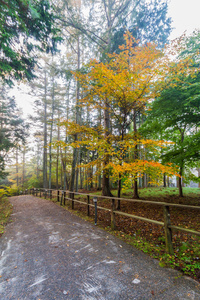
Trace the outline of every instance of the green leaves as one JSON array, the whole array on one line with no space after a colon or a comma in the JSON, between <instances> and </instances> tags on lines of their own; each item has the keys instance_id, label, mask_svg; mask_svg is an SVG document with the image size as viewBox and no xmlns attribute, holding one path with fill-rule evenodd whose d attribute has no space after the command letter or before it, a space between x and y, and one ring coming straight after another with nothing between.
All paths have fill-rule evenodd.
<instances>
[{"instance_id":1,"label":"green leaves","mask_svg":"<svg viewBox=\"0 0 200 300\"><path fill-rule=\"evenodd\" d=\"M182 39L182 49L185 48L179 56L177 64L182 65L182 60L190 61L185 70L180 68L180 71L176 75L172 69L165 81L169 80L170 84L162 90L160 94L151 105L151 111L148 112L148 116L145 123L141 129L140 132L146 136L153 136L156 138L173 141L174 142L161 152L160 157L163 162L172 162L176 164L180 167L180 171L185 168L190 166L193 167L197 164L200 158L200 151L199 147L200 141L200 135L199 131L200 121L200 76L198 72L194 73L192 68L196 68L196 63L198 60L199 55L196 51L199 46L199 35L193 35L197 40L191 38ZM170 75L173 80L170 81ZM186 48L190 46L188 50Z\"/></svg>"},{"instance_id":2,"label":"green leaves","mask_svg":"<svg viewBox=\"0 0 200 300\"><path fill-rule=\"evenodd\" d=\"M55 17L48 0L33 1L21 0L10 0L8 3L2 0L0 0L0 49L1 53L0 70L0 77L7 83L12 84L13 79L21 80L25 78L29 80L33 77L33 69L36 62L35 57L31 53L32 49L37 49L50 51L54 51L56 47L56 43L60 40L59 31L54 24Z\"/></svg>"}]
</instances>

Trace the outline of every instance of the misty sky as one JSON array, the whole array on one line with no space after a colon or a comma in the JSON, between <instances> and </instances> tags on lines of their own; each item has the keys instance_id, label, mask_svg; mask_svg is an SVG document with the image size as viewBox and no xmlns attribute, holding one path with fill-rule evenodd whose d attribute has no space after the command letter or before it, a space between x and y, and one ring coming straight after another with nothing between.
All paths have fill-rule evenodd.
<instances>
[{"instance_id":1,"label":"misty sky","mask_svg":"<svg viewBox=\"0 0 200 300\"><path fill-rule=\"evenodd\" d=\"M171 16L173 21L172 27L176 27L175 28L172 33L171 36L172 39L177 37L181 35L187 29L187 33L191 33L196 29L200 29L200 16L199 18L200 10L200 0L170 0L169 3L169 16Z\"/></svg>"},{"instance_id":2,"label":"misty sky","mask_svg":"<svg viewBox=\"0 0 200 300\"><path fill-rule=\"evenodd\" d=\"M169 0L169 16L171 16L173 21L172 26L174 28L170 38L173 39L181 35L185 30L187 34L193 33L192 32L196 29L200 29L200 0ZM32 113L32 106L31 104L33 101L30 96L26 94L26 87L22 84L21 87L24 92L19 92L16 87L15 89L14 87L12 94L15 95L18 106L22 108L25 116Z\"/></svg>"}]
</instances>

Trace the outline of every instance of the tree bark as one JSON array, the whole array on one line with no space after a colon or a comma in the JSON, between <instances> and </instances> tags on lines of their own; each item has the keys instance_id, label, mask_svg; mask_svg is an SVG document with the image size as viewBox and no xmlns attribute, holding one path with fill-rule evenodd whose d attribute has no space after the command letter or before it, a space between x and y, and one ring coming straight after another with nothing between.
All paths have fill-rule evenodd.
<instances>
[{"instance_id":1,"label":"tree bark","mask_svg":"<svg viewBox=\"0 0 200 300\"><path fill-rule=\"evenodd\" d=\"M181 165L179 173L180 177L178 177L178 182L179 184L178 183L179 192L179 196L182 197L183 197L183 194L182 181L183 168Z\"/></svg>"},{"instance_id":2,"label":"tree bark","mask_svg":"<svg viewBox=\"0 0 200 300\"><path fill-rule=\"evenodd\" d=\"M59 146L57 147L57 151L56 166L56 189L58 189L59 172L59 157L60 155ZM57 138L59 142L60 140L60 126L58 122L58 127ZM58 111L58 120L60 120L60 114ZM62 155L61 157L61 164L62 162Z\"/></svg>"},{"instance_id":3,"label":"tree bark","mask_svg":"<svg viewBox=\"0 0 200 300\"><path fill-rule=\"evenodd\" d=\"M54 118L55 98L54 91L55 93L55 86L54 79L53 77L52 93L52 105L51 122L50 133L49 150L49 189L51 189L52 185L52 180L51 176L52 172L52 146L51 146L53 134L53 126Z\"/></svg>"},{"instance_id":4,"label":"tree bark","mask_svg":"<svg viewBox=\"0 0 200 300\"><path fill-rule=\"evenodd\" d=\"M18 146L16 149L16 180L17 188L19 185L19 169L18 154Z\"/></svg>"},{"instance_id":5,"label":"tree bark","mask_svg":"<svg viewBox=\"0 0 200 300\"><path fill-rule=\"evenodd\" d=\"M75 180L76 184L76 189L75 187L76 192L78 192L79 184L79 172L80 174L79 169L77 166L76 171L76 182ZM80 149L81 148L77 149L77 164L80 164Z\"/></svg>"},{"instance_id":6,"label":"tree bark","mask_svg":"<svg viewBox=\"0 0 200 300\"><path fill-rule=\"evenodd\" d=\"M137 175L134 179L134 191L133 198L135 199L139 199L138 188ZM134 125L134 131L135 139L137 138L136 136L137 132L136 117L136 110L134 110L134 121L133 119ZM136 143L135 147L134 156L134 160L138 159L138 148Z\"/></svg>"},{"instance_id":7,"label":"tree bark","mask_svg":"<svg viewBox=\"0 0 200 300\"><path fill-rule=\"evenodd\" d=\"M135 199L139 199L138 188L138 186L137 177L134 181L134 191L133 198Z\"/></svg>"},{"instance_id":8,"label":"tree bark","mask_svg":"<svg viewBox=\"0 0 200 300\"><path fill-rule=\"evenodd\" d=\"M47 78L46 69L45 72L45 76L44 81L45 86L44 103L44 139L43 156L43 188L47 188Z\"/></svg>"},{"instance_id":9,"label":"tree bark","mask_svg":"<svg viewBox=\"0 0 200 300\"><path fill-rule=\"evenodd\" d=\"M182 160L180 164L180 168L179 173L180 177L178 179L179 195L181 197L183 197L183 192L182 183L182 179L184 167L184 161ZM180 128L181 140L181 145L183 144L184 140L185 127L182 131Z\"/></svg>"},{"instance_id":10,"label":"tree bark","mask_svg":"<svg viewBox=\"0 0 200 300\"><path fill-rule=\"evenodd\" d=\"M78 157L78 149L74 147L73 152L72 170L71 174L70 191L74 191L74 190L75 186L77 191L78 185L78 170L76 173L76 169ZM76 112L75 110L76 117L76 123L79 124L80 124L80 111L79 107L80 97L80 84L78 80L77 79L76 94ZM77 46L77 70L80 70L80 45L79 41L80 37L78 35ZM74 140L75 142L78 141L78 136L76 133L74 136ZM75 184L75 180L77 176L77 180L76 187Z\"/></svg>"},{"instance_id":11,"label":"tree bark","mask_svg":"<svg viewBox=\"0 0 200 300\"><path fill-rule=\"evenodd\" d=\"M121 174L119 174L118 185L118 196L116 197L121 198ZM121 202L119 199L117 202L117 210L120 210L121 206Z\"/></svg>"},{"instance_id":12,"label":"tree bark","mask_svg":"<svg viewBox=\"0 0 200 300\"><path fill-rule=\"evenodd\" d=\"M37 143L37 168L36 175L38 180L39 178L39 161L40 157L39 159L40 149L40 145L38 140Z\"/></svg>"},{"instance_id":13,"label":"tree bark","mask_svg":"<svg viewBox=\"0 0 200 300\"><path fill-rule=\"evenodd\" d=\"M163 187L166 187L167 186L166 181L166 174L164 174L163 177Z\"/></svg>"},{"instance_id":14,"label":"tree bark","mask_svg":"<svg viewBox=\"0 0 200 300\"><path fill-rule=\"evenodd\" d=\"M103 172L102 189L102 195L105 196L113 196L110 190L110 183L109 176L109 172L107 169L107 167L109 163L110 158L109 155L105 149L105 156L103 162ZM104 111L104 128L105 132L104 137L108 144L109 144L110 122L109 108L108 103L106 103L106 107Z\"/></svg>"},{"instance_id":15,"label":"tree bark","mask_svg":"<svg viewBox=\"0 0 200 300\"><path fill-rule=\"evenodd\" d=\"M23 156L22 171L22 186L24 186L25 180L25 158L26 148L27 147L23 146Z\"/></svg>"}]
</instances>

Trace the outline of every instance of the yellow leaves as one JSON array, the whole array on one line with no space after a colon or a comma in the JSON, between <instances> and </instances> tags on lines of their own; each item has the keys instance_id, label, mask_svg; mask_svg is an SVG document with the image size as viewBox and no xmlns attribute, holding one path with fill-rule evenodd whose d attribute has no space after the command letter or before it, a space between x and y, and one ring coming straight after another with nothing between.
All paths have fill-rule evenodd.
<instances>
[{"instance_id":1,"label":"yellow leaves","mask_svg":"<svg viewBox=\"0 0 200 300\"><path fill-rule=\"evenodd\" d=\"M144 173L148 174L151 178L151 183L154 184L159 184L159 178L162 179L164 173L169 176L176 175L177 175L176 170L177 172L176 167L172 166L172 164L168 165L162 165L161 163L153 161L143 160L135 160L132 162L128 163L124 162L116 163L110 162L108 166L106 167L110 169L111 178L112 176L113 180L118 180L120 175L123 178L124 182L124 187L126 186L128 187L135 178L142 177L143 177Z\"/></svg>"},{"instance_id":2,"label":"yellow leaves","mask_svg":"<svg viewBox=\"0 0 200 300\"><path fill-rule=\"evenodd\" d=\"M147 44L142 46L127 32L125 36L125 45L120 46L120 53L109 54L109 61L103 63L96 60L91 60L89 64L85 67L86 73L74 72L73 74L80 83L83 97L79 106L87 106L87 111L92 115L99 108L104 110L110 112L113 117L113 124L117 124L119 131L115 132L116 126L114 129L115 135L107 135L107 132L100 126L85 124L80 126L74 122L62 120L58 123L64 128L66 134L71 137L70 142L66 143L62 142L57 142L55 146L77 148L83 147L93 153L92 161L83 166L87 169L97 166L101 166L116 181L121 175L125 186L137 177L142 177L144 172L148 174L151 178L152 182L156 182L157 178L161 177L164 172L170 175L177 173L171 164L164 166L157 162L144 160L133 159L137 151L136 145L140 151L140 157L144 157L145 151L149 151L152 155L162 147L166 147L168 143L164 141L160 141L146 140L133 133L127 133L124 128L128 128L132 117L133 111L144 111L147 107L148 102L152 101L169 81L165 80L167 75L170 81L178 76L176 75L184 74L186 66L191 62L184 61L169 63L169 58L156 48L155 44ZM124 133L121 132L123 127ZM102 163L106 161L109 163Z\"/></svg>"},{"instance_id":3,"label":"yellow leaves","mask_svg":"<svg viewBox=\"0 0 200 300\"><path fill-rule=\"evenodd\" d=\"M112 107L123 107L130 103L134 109L138 107L138 103L142 100L144 106L151 95L152 98L153 85L154 87L156 77L160 69L158 64L156 63L158 58L162 56L161 52L157 50L155 45L151 44L143 46L138 45L138 42L134 39L128 31L125 36L126 44L119 47L122 51L118 54L114 53L108 55L110 59L109 62L103 63L93 59L87 66L88 73L84 74L78 73L73 73L82 86L85 96L84 101L85 105L90 105L96 108L99 104L99 100L105 102L105 101L112 102ZM140 109L141 104L140 102L139 107Z\"/></svg>"}]
</instances>

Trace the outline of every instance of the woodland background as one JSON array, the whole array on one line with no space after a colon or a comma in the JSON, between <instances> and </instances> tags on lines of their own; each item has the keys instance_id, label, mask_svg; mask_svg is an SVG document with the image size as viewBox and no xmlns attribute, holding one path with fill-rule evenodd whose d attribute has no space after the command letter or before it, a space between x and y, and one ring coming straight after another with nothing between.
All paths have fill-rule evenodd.
<instances>
[{"instance_id":1,"label":"woodland background","mask_svg":"<svg viewBox=\"0 0 200 300\"><path fill-rule=\"evenodd\" d=\"M63 0L53 1L41 0L29 1L25 0L8 2L0 0L1 31L0 42L1 55L0 68L0 87L1 91L0 116L0 183L2 187L9 186L18 190L34 187L59 188L75 191L82 190L101 190L103 195L112 195L112 189L117 189L119 197L122 190L132 189L134 198L139 198L139 189L157 185L166 187L172 185L172 176L176 176L179 195L183 196L182 186L188 184L191 180L199 184L200 105L199 88L199 64L200 34L198 30L189 36L183 36L171 43L168 39L171 31L171 20L167 15L168 5L167 1L107 0L98 0L94 1L84 0L69 1ZM16 82L23 82L30 86L30 92L37 99L34 104L34 115L25 120L21 117L21 111L17 108L14 97L9 97L9 91Z\"/></svg>"}]
</instances>

